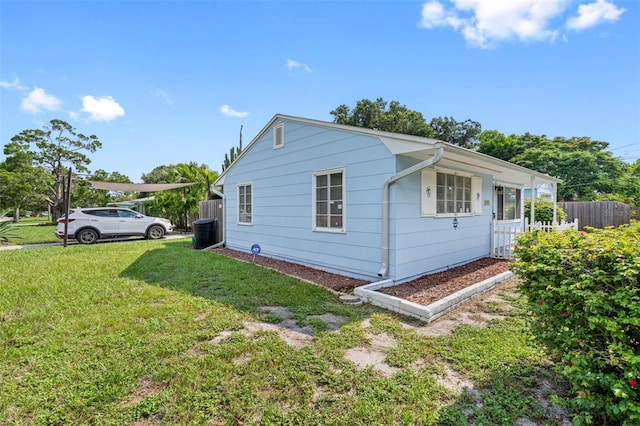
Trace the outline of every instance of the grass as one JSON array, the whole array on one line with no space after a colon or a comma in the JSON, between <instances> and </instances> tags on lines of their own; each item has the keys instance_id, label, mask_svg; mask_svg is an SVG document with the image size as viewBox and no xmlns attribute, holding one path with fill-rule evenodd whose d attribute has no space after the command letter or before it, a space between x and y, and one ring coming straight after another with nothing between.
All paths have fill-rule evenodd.
<instances>
[{"instance_id":1,"label":"grass","mask_svg":"<svg viewBox=\"0 0 640 426\"><path fill-rule=\"evenodd\" d=\"M15 238L10 238L8 245L25 244L30 244L51 243L59 241L55 234L56 226L43 217L37 218L22 218L19 223L9 226L10 232L17 237Z\"/></svg>"},{"instance_id":2,"label":"grass","mask_svg":"<svg viewBox=\"0 0 640 426\"><path fill-rule=\"evenodd\" d=\"M503 321L493 321L487 328L461 327L451 336L424 339L393 316L368 307L342 305L332 293L267 269L191 248L188 240L173 240L0 251L0 382L0 424L128 424L145 419L152 424L405 424L514 424L517 415L548 423L527 387L548 367L544 355L530 341L523 313L516 309ZM262 306L286 306L300 324L309 324L317 331L313 343L298 350L288 345L274 332L261 332L248 336L241 331L246 320L260 318ZM360 370L344 357L347 349L368 344L368 333L389 333L398 344L387 352L387 362L401 369L392 377L384 377L371 368ZM479 396L453 392L436 382L443 365L470 376L479 390ZM347 320L340 330L331 333L320 321L307 317L330 312ZM421 358L425 365L420 371L410 366ZM365 332L361 322L368 317L371 325Z\"/></svg>"}]
</instances>

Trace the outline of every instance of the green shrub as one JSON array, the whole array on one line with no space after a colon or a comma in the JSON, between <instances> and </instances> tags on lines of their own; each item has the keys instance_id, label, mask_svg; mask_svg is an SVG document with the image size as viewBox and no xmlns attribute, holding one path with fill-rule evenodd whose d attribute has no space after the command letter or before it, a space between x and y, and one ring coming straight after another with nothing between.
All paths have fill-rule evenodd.
<instances>
[{"instance_id":1,"label":"green shrub","mask_svg":"<svg viewBox=\"0 0 640 426\"><path fill-rule=\"evenodd\" d=\"M549 223L553 221L553 203L549 201L539 200L534 201L535 207L535 218L534 222L549 222ZM556 211L557 221L559 222L566 219L566 213L563 209L558 206ZM525 218L530 218L530 199L525 199L524 203L525 207Z\"/></svg>"},{"instance_id":2,"label":"green shrub","mask_svg":"<svg viewBox=\"0 0 640 426\"><path fill-rule=\"evenodd\" d=\"M572 385L575 393L570 405L576 415L575 424L611 424L640 425L640 230L626 226L615 229L598 230L590 229L589 233L573 231L547 233L538 231L522 234L518 239L512 269L521 277L521 288L528 300L528 308L532 314L532 331L540 341L544 343L555 360L558 370L566 376Z\"/></svg>"}]
</instances>

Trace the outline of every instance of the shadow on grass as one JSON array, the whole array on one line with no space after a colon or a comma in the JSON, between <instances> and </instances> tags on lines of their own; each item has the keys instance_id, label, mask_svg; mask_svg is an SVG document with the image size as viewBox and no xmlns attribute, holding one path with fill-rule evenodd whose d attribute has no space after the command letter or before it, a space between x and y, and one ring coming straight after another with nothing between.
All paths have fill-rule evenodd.
<instances>
[{"instance_id":1,"label":"shadow on grass","mask_svg":"<svg viewBox=\"0 0 640 426\"><path fill-rule=\"evenodd\" d=\"M348 306L339 302L336 296L327 290L257 265L246 263L205 250L194 250L188 240L164 241L161 247L147 251L133 262L122 272L121 276L142 281L165 288L204 298L231 306L238 310L261 316L261 307L270 306L280 306L288 308L296 321L304 322L309 315L321 315L327 313L343 316L349 321L370 316L370 308L365 306Z\"/></svg>"},{"instance_id":2,"label":"shadow on grass","mask_svg":"<svg viewBox=\"0 0 640 426\"><path fill-rule=\"evenodd\" d=\"M441 409L438 425L453 426L471 425L484 426L525 424L556 425L572 424L570 414L562 407L553 401L559 398L565 398L569 391L569 385L558 372L546 367L526 365L500 367L477 387L472 389L466 388L453 404Z\"/></svg>"}]
</instances>

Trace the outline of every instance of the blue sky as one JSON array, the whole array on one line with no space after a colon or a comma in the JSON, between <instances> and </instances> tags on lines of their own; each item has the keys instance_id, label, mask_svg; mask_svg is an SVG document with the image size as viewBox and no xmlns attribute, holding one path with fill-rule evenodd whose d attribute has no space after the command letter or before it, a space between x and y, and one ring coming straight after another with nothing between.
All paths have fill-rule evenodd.
<instances>
[{"instance_id":1,"label":"blue sky","mask_svg":"<svg viewBox=\"0 0 640 426\"><path fill-rule=\"evenodd\" d=\"M483 130L556 136L587 136L610 143L613 153L631 163L640 157L640 2L608 0L535 0L323 1L22 1L0 0L0 138L2 147L23 130L39 128L55 117L69 122L81 133L98 135L104 147L91 155L90 170L118 171L141 183L141 175L160 165L194 161L218 171L227 151L237 145L241 124L245 146L277 112L332 122L330 111L342 103L353 107L360 98L394 100L430 118L450 116L459 121L470 119L480 122Z\"/></svg>"}]
</instances>

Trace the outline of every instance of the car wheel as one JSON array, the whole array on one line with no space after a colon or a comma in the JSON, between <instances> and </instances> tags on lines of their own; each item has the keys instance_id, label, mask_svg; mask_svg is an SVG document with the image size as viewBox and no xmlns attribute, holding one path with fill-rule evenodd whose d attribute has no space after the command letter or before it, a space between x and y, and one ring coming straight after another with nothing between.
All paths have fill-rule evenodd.
<instances>
[{"instance_id":1,"label":"car wheel","mask_svg":"<svg viewBox=\"0 0 640 426\"><path fill-rule=\"evenodd\" d=\"M99 237L98 233L94 230L90 229L86 229L79 231L76 236L76 239L79 243L84 244L91 244L95 243L98 239Z\"/></svg>"},{"instance_id":2,"label":"car wheel","mask_svg":"<svg viewBox=\"0 0 640 426\"><path fill-rule=\"evenodd\" d=\"M147 234L147 238L153 240L161 239L164 236L165 232L163 227L158 225L153 225L148 229Z\"/></svg>"}]
</instances>

